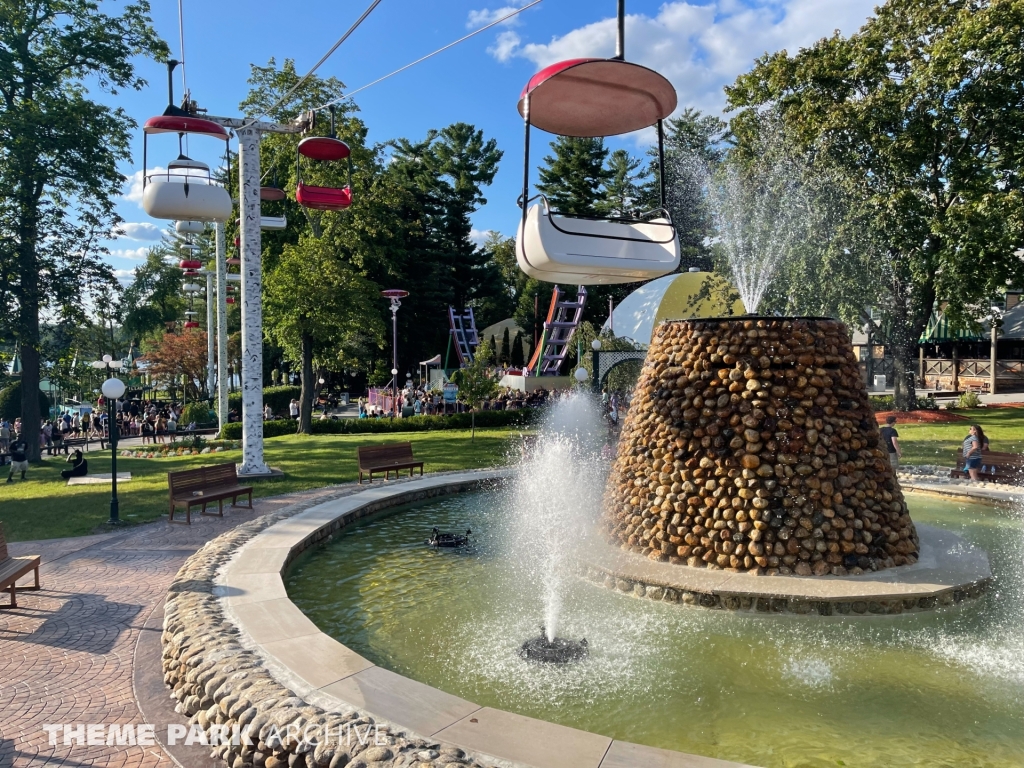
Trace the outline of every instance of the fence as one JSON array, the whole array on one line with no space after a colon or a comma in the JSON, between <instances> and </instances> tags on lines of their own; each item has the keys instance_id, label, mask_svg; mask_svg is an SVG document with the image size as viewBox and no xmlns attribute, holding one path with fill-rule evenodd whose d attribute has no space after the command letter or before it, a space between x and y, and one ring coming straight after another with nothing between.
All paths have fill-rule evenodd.
<instances>
[{"instance_id":1,"label":"fence","mask_svg":"<svg viewBox=\"0 0 1024 768\"><path fill-rule=\"evenodd\" d=\"M926 358L915 365L915 386L919 389L929 389L937 391L989 391L991 384L992 362L988 359L934 359ZM1024 391L1024 360L996 360L996 392ZM869 372L866 363L861 362L861 369L865 375L886 375L887 386L893 386L894 360L890 357L873 360L872 368Z\"/></svg>"}]
</instances>

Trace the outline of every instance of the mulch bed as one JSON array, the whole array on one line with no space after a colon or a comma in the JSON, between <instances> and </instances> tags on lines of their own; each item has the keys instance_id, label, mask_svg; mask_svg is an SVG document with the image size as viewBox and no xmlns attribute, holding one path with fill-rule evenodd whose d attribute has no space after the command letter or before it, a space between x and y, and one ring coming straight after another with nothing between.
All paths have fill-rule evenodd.
<instances>
[{"instance_id":1,"label":"mulch bed","mask_svg":"<svg viewBox=\"0 0 1024 768\"><path fill-rule=\"evenodd\" d=\"M968 416L943 410L917 410L908 412L890 411L875 413L878 424L884 424L886 418L890 415L895 415L898 423L946 423L968 421Z\"/></svg>"}]
</instances>

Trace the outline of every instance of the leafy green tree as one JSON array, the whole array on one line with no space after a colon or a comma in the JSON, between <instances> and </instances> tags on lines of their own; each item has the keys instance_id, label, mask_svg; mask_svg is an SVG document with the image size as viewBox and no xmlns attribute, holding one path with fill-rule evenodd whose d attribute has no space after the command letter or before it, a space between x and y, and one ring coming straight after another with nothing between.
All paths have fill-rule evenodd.
<instances>
[{"instance_id":1,"label":"leafy green tree","mask_svg":"<svg viewBox=\"0 0 1024 768\"><path fill-rule=\"evenodd\" d=\"M649 209L643 205L641 185L648 169L638 172L642 165L642 160L631 156L625 149L617 149L610 154L607 165L608 178L602 190L602 198L596 205L597 211L603 215L619 217L626 217Z\"/></svg>"},{"instance_id":2,"label":"leafy green tree","mask_svg":"<svg viewBox=\"0 0 1024 768\"><path fill-rule=\"evenodd\" d=\"M525 360L523 344L523 335L522 331L517 331L513 341L511 352L510 361L512 367L521 369L525 364Z\"/></svg>"},{"instance_id":3,"label":"leafy green tree","mask_svg":"<svg viewBox=\"0 0 1024 768\"><path fill-rule=\"evenodd\" d=\"M0 4L0 100L0 331L19 340L23 367L23 419L29 434L37 433L41 416L36 392L40 378L40 316L82 317L85 295L106 290L114 282L111 270L97 257L101 251L95 243L119 221L114 207L125 183L117 164L130 160L130 133L136 124L123 109L105 106L88 97L90 88L116 96L122 88L139 90L146 84L134 71L138 56L165 57L167 50L152 28L146 0L118 7L117 15L100 12L100 2L55 0L3 0ZM29 440L29 458L39 459L39 441Z\"/></svg>"},{"instance_id":4,"label":"leafy green tree","mask_svg":"<svg viewBox=\"0 0 1024 768\"><path fill-rule=\"evenodd\" d=\"M491 367L487 361L495 354L488 340L479 346L471 364L454 372L451 380L459 386L458 399L469 407L471 412L471 439L475 440L475 411L480 402L495 395L499 388L498 382L491 371Z\"/></svg>"},{"instance_id":5,"label":"leafy green tree","mask_svg":"<svg viewBox=\"0 0 1024 768\"><path fill-rule=\"evenodd\" d=\"M498 348L494 334L490 336L488 351L490 352L489 364L493 366L498 365L499 362L498 357ZM479 354L478 350L477 354Z\"/></svg>"},{"instance_id":6,"label":"leafy green tree","mask_svg":"<svg viewBox=\"0 0 1024 768\"><path fill-rule=\"evenodd\" d=\"M338 255L338 251L330 240L306 235L297 244L285 246L267 280L264 290L264 306L268 333L285 351L287 357L301 364L301 383L299 433L310 433L315 384L320 370L343 367L359 337L352 336L355 328L361 333L372 332L381 340L385 329L374 309L378 299L376 286L364 278Z\"/></svg>"},{"instance_id":7,"label":"leafy green tree","mask_svg":"<svg viewBox=\"0 0 1024 768\"><path fill-rule=\"evenodd\" d=\"M550 144L553 154L543 157L543 165L539 170L539 181L536 185L537 190L546 196L555 210L562 213L582 215L596 215L599 211L599 204L602 198L602 188L612 177L612 172L604 166L609 153L601 138L584 138L559 136Z\"/></svg>"},{"instance_id":8,"label":"leafy green tree","mask_svg":"<svg viewBox=\"0 0 1024 768\"><path fill-rule=\"evenodd\" d=\"M1021 160L1024 155L1024 105L1019 84L1024 80L1024 56L1020 55L1024 4L1018 0L955 0L932 4L917 0L889 0L860 31L846 39L837 34L791 56L784 52L764 56L727 91L730 105L741 110L732 125L742 143L744 128L765 105L776 105L784 121L807 147L830 161L848 180L860 210L855 213L871 228L873 241L884 244L884 262L877 271L880 303L889 330L887 345L894 352L897 408L910 409L915 402L913 371L916 346L937 301L947 302L947 314L955 323L970 324L978 306L999 287L1021 279L1022 263L1013 255L1022 238Z\"/></svg>"}]
</instances>

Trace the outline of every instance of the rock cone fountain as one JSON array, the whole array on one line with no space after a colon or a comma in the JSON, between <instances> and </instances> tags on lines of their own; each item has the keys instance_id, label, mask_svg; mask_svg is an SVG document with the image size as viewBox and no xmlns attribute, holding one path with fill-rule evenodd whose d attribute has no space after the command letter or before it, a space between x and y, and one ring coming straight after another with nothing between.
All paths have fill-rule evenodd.
<instances>
[{"instance_id":1,"label":"rock cone fountain","mask_svg":"<svg viewBox=\"0 0 1024 768\"><path fill-rule=\"evenodd\" d=\"M604 502L610 541L652 559L699 567L803 576L846 575L916 563L919 551L918 537L883 446L845 325L826 318L745 317L667 322L656 330L622 433Z\"/></svg>"}]
</instances>

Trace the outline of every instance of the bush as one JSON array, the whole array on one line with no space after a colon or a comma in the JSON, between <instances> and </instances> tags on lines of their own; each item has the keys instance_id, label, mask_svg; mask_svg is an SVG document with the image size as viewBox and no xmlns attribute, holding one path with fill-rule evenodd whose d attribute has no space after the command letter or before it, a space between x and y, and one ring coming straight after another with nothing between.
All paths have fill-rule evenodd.
<instances>
[{"instance_id":1,"label":"bush","mask_svg":"<svg viewBox=\"0 0 1024 768\"><path fill-rule=\"evenodd\" d=\"M187 425L193 422L202 423L209 421L210 406L206 401L199 401L186 404L183 409L180 420L182 424Z\"/></svg>"},{"instance_id":2,"label":"bush","mask_svg":"<svg viewBox=\"0 0 1024 768\"><path fill-rule=\"evenodd\" d=\"M404 419L362 419L316 420L312 422L312 434L367 434L469 429L471 425L471 413L460 413L447 416L420 416ZM533 423L538 415L534 408L515 411L480 411L476 413L476 426L481 428L510 426L524 427ZM296 433L296 422L288 420L264 421L264 437L268 438ZM221 436L225 439L240 439L242 434L242 423L237 422L224 425Z\"/></svg>"},{"instance_id":3,"label":"bush","mask_svg":"<svg viewBox=\"0 0 1024 768\"><path fill-rule=\"evenodd\" d=\"M296 386L275 386L263 388L263 398L265 407L268 403L275 415L288 415L288 407L291 400L300 398L301 388ZM242 413L242 392L230 394L228 400L229 409L234 409L237 413Z\"/></svg>"},{"instance_id":4,"label":"bush","mask_svg":"<svg viewBox=\"0 0 1024 768\"><path fill-rule=\"evenodd\" d=\"M3 389L0 393L0 417L12 423L22 415L21 390L21 382L19 381ZM41 418L45 420L49 418L49 401L46 395L40 390L39 395L39 406Z\"/></svg>"},{"instance_id":5,"label":"bush","mask_svg":"<svg viewBox=\"0 0 1024 768\"><path fill-rule=\"evenodd\" d=\"M981 407L981 402L977 393L972 391L967 391L960 395L957 401L957 408L964 409L971 409Z\"/></svg>"}]
</instances>

